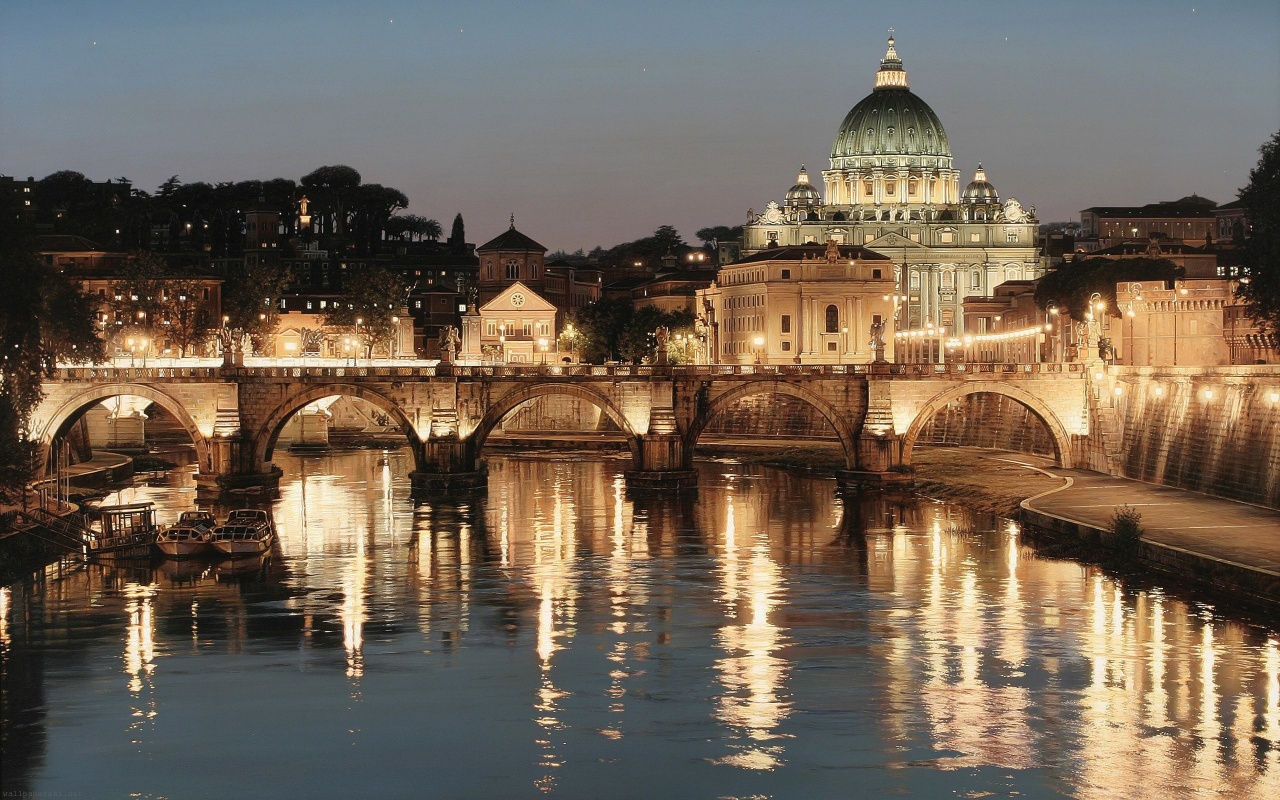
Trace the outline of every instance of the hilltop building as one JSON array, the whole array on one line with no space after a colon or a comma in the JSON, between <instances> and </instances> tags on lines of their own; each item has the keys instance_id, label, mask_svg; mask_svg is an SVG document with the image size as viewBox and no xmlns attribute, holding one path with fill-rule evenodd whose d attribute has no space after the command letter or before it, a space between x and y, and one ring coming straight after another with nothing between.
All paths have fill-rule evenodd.
<instances>
[{"instance_id":1,"label":"hilltop building","mask_svg":"<svg viewBox=\"0 0 1280 800\"><path fill-rule=\"evenodd\" d=\"M823 197L803 167L781 204L771 200L760 214L749 210L743 238L744 261L770 249L834 243L886 256L893 261L890 287L876 296L898 297L897 327L922 328L930 325L953 334L961 330L965 297L991 294L995 286L1008 280L1034 279L1041 273L1034 206L1025 207L1013 197L1003 200L980 163L963 190L944 126L929 105L909 89L907 73L891 36L870 93L847 113L835 136L828 169L822 172ZM868 338L866 328L851 329L858 343Z\"/></svg>"}]
</instances>

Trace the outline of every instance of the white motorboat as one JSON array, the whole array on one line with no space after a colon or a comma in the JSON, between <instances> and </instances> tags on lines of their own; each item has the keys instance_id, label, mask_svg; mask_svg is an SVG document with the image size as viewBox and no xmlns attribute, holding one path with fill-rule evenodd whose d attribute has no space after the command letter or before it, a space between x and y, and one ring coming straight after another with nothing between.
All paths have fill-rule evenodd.
<instances>
[{"instance_id":1,"label":"white motorboat","mask_svg":"<svg viewBox=\"0 0 1280 800\"><path fill-rule=\"evenodd\" d=\"M232 512L224 522L213 529L210 538L212 546L218 553L234 557L259 555L269 550L275 538L275 527L269 511L261 509L239 509Z\"/></svg>"},{"instance_id":2,"label":"white motorboat","mask_svg":"<svg viewBox=\"0 0 1280 800\"><path fill-rule=\"evenodd\" d=\"M156 547L167 557L182 558L210 554L213 549L210 539L213 529L218 525L213 513L206 511L189 511L183 513L177 522L160 533L156 540Z\"/></svg>"}]
</instances>

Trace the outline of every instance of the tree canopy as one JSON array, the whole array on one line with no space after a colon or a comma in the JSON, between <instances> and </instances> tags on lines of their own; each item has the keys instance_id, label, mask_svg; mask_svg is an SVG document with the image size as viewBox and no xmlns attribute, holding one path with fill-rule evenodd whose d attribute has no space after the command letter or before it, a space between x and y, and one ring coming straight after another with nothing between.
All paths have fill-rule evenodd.
<instances>
[{"instance_id":1,"label":"tree canopy","mask_svg":"<svg viewBox=\"0 0 1280 800\"><path fill-rule=\"evenodd\" d=\"M1056 305L1076 321L1084 322L1092 293L1098 293L1105 302L1111 315L1119 315L1116 299L1116 284L1127 281L1176 280L1182 277L1184 270L1165 258L1137 258L1115 259L1097 257L1093 258L1077 258L1044 275L1036 284L1035 299L1040 309Z\"/></svg>"},{"instance_id":2,"label":"tree canopy","mask_svg":"<svg viewBox=\"0 0 1280 800\"><path fill-rule=\"evenodd\" d=\"M372 264L362 268L345 283L346 291L323 318L326 326L348 332L359 338L364 357L371 357L373 349L388 344L396 335L396 317L404 301L407 287L399 276L379 264Z\"/></svg>"},{"instance_id":3,"label":"tree canopy","mask_svg":"<svg viewBox=\"0 0 1280 800\"><path fill-rule=\"evenodd\" d=\"M30 229L23 223L11 197L0 199L0 259L6 270L6 290L0 294L0 406L0 498L10 502L20 497L36 466L32 459L39 450L28 429L30 416L43 398L42 381L51 375L59 362L79 363L103 361L106 350L96 331L96 300L38 258Z\"/></svg>"},{"instance_id":4,"label":"tree canopy","mask_svg":"<svg viewBox=\"0 0 1280 800\"><path fill-rule=\"evenodd\" d=\"M1241 286L1241 295L1248 304L1250 314L1275 337L1280 338L1280 131L1260 148L1261 158L1250 174L1249 184L1242 190L1240 196L1252 230L1244 246L1244 265L1248 283Z\"/></svg>"},{"instance_id":5,"label":"tree canopy","mask_svg":"<svg viewBox=\"0 0 1280 800\"><path fill-rule=\"evenodd\" d=\"M573 318L575 334L573 344L581 360L588 363L602 363L609 360L621 360L636 363L653 354L656 341L653 335L658 326L665 326L673 333L692 333L694 315L688 311L666 312L647 304L636 309L629 300L607 299L592 303L578 310Z\"/></svg>"}]
</instances>

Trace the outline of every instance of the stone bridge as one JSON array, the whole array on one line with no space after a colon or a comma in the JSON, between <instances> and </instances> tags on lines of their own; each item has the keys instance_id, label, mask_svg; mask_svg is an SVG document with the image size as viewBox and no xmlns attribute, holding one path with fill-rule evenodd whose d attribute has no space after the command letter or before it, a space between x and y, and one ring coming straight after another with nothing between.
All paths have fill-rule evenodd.
<instances>
[{"instance_id":1,"label":"stone bridge","mask_svg":"<svg viewBox=\"0 0 1280 800\"><path fill-rule=\"evenodd\" d=\"M830 423L843 448L845 466L838 477L853 483L893 481L909 477L912 447L934 413L968 394L1003 394L1027 408L1047 426L1059 462L1067 467L1083 461L1090 424L1090 385L1096 377L1080 364L953 364L629 366L554 365L538 366L478 366L442 364L432 366L64 367L45 385L46 397L32 418L32 431L47 448L62 438L89 407L110 397L135 394L171 412L192 438L199 464L197 482L204 493L256 485L274 487L281 471L271 463L276 440L289 418L313 401L335 395L357 396L380 408L403 432L414 453L415 469L411 476L415 492L432 493L483 485L486 471L481 456L486 441L507 415L541 396L569 396L597 407L625 436L633 458L627 481L635 487L678 487L691 485L693 448L711 420L738 402L759 395L784 395L811 406Z\"/></svg>"}]
</instances>

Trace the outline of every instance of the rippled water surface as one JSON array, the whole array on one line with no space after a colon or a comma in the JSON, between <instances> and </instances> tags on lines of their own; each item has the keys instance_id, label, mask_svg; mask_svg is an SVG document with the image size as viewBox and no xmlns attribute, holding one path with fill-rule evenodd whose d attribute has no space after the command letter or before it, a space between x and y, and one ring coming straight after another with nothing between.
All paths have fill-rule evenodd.
<instances>
[{"instance_id":1,"label":"rippled water surface","mask_svg":"<svg viewBox=\"0 0 1280 800\"><path fill-rule=\"evenodd\" d=\"M0 592L5 790L115 797L751 798L1060 796L1277 798L1280 794L1280 636L1153 590L1129 590L1090 568L1037 558L1010 524L905 497L838 502L832 482L725 463L702 464L697 499L627 498L616 460L494 457L487 498L415 507L408 499L407 454L362 452L332 457L280 458L287 474L274 509L282 537L274 554L262 563L161 563L155 567L65 566ZM192 505L192 490L137 489L131 497L155 499L165 522Z\"/></svg>"}]
</instances>

